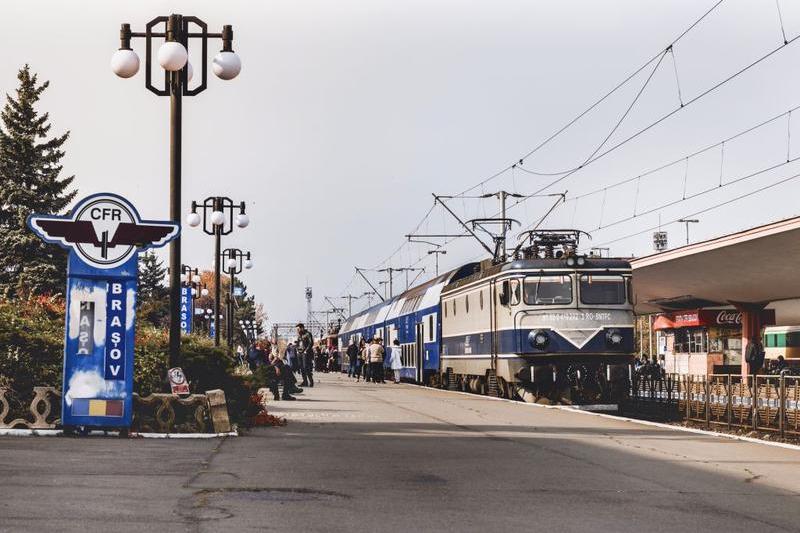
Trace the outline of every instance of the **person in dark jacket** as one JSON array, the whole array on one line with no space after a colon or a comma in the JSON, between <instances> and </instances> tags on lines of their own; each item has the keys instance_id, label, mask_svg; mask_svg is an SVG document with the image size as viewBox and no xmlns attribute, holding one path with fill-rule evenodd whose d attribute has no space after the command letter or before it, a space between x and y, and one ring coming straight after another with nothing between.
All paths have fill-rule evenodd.
<instances>
[{"instance_id":1,"label":"person in dark jacket","mask_svg":"<svg viewBox=\"0 0 800 533\"><path fill-rule=\"evenodd\" d=\"M303 323L297 324L298 344L298 354L301 359L301 374L303 380L301 386L314 387L313 375L314 365L314 343L312 334L306 329Z\"/></svg>"},{"instance_id":2,"label":"person in dark jacket","mask_svg":"<svg viewBox=\"0 0 800 533\"><path fill-rule=\"evenodd\" d=\"M348 377L356 377L356 371L359 355L359 349L356 343L354 338L352 338L349 345L348 345L346 353L348 358Z\"/></svg>"}]
</instances>

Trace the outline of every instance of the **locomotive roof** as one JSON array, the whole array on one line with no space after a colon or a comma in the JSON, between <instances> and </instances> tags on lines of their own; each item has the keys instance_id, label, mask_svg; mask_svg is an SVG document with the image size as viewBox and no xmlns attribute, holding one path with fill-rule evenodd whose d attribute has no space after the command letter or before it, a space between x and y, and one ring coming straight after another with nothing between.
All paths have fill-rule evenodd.
<instances>
[{"instance_id":1,"label":"locomotive roof","mask_svg":"<svg viewBox=\"0 0 800 533\"><path fill-rule=\"evenodd\" d=\"M481 264L482 268L474 274L452 281L443 288L442 292L446 293L483 278L489 277L502 272L513 272L517 270L548 270L575 271L605 269L631 269L630 259L597 257L586 257L586 263L580 267L566 265L566 258L554 258L518 259L498 264L491 264L488 260Z\"/></svg>"}]
</instances>

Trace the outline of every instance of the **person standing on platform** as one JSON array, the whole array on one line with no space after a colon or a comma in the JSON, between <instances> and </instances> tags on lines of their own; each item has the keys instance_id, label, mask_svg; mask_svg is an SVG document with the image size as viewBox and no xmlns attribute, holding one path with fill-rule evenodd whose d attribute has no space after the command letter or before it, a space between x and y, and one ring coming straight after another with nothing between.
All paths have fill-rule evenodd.
<instances>
[{"instance_id":1,"label":"person standing on platform","mask_svg":"<svg viewBox=\"0 0 800 533\"><path fill-rule=\"evenodd\" d=\"M347 348L346 354L348 359L348 377L356 377L356 372L359 350L354 338L351 338L350 343Z\"/></svg>"},{"instance_id":2,"label":"person standing on platform","mask_svg":"<svg viewBox=\"0 0 800 533\"><path fill-rule=\"evenodd\" d=\"M394 380L395 384L400 383L400 372L402 368L402 350L398 339L395 339L391 348L389 363L394 375Z\"/></svg>"},{"instance_id":3,"label":"person standing on platform","mask_svg":"<svg viewBox=\"0 0 800 533\"><path fill-rule=\"evenodd\" d=\"M305 327L303 323L297 324L298 344L298 351L300 358L301 375L303 380L301 386L314 387L313 375L314 365L314 343L312 334Z\"/></svg>"},{"instance_id":4,"label":"person standing on platform","mask_svg":"<svg viewBox=\"0 0 800 533\"><path fill-rule=\"evenodd\" d=\"M385 383L383 376L384 349L379 339L374 337L368 351L368 355L370 364L370 378L375 383Z\"/></svg>"},{"instance_id":5,"label":"person standing on platform","mask_svg":"<svg viewBox=\"0 0 800 533\"><path fill-rule=\"evenodd\" d=\"M370 358L369 354L371 345L374 339L369 338L366 342L362 340L363 345L361 351L362 369L363 377L366 382L370 382L372 373L371 370Z\"/></svg>"}]
</instances>

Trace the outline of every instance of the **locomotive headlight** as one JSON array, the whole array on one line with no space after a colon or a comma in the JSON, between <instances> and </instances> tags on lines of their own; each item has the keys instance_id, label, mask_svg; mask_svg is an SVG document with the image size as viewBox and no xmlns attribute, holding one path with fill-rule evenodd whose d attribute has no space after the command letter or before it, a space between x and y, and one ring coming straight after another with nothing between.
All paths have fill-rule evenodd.
<instances>
[{"instance_id":1,"label":"locomotive headlight","mask_svg":"<svg viewBox=\"0 0 800 533\"><path fill-rule=\"evenodd\" d=\"M576 260L576 264L579 266L583 266L586 264L586 260L585 257L577 257Z\"/></svg>"},{"instance_id":2,"label":"locomotive headlight","mask_svg":"<svg viewBox=\"0 0 800 533\"><path fill-rule=\"evenodd\" d=\"M576 263L576 258L571 256L567 258L566 261L567 266L572 267L574 267Z\"/></svg>"},{"instance_id":3,"label":"locomotive headlight","mask_svg":"<svg viewBox=\"0 0 800 533\"><path fill-rule=\"evenodd\" d=\"M606 340L607 344L611 347L618 347L622 344L623 340L623 336L620 330L616 329L611 329L606 332Z\"/></svg>"},{"instance_id":4,"label":"locomotive headlight","mask_svg":"<svg viewBox=\"0 0 800 533\"><path fill-rule=\"evenodd\" d=\"M529 333L528 339L529 343L532 347L540 350L544 350L547 346L550 340L549 334L544 330L536 330Z\"/></svg>"}]
</instances>

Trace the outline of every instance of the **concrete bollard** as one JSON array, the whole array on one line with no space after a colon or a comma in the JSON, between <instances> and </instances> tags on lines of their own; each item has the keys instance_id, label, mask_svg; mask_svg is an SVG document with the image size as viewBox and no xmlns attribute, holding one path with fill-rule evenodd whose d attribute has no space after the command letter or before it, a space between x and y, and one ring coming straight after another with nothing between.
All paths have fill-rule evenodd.
<instances>
[{"instance_id":1,"label":"concrete bollard","mask_svg":"<svg viewBox=\"0 0 800 533\"><path fill-rule=\"evenodd\" d=\"M227 433L231 431L231 427L228 413L226 400L224 391L219 389L206 391L209 405L209 412L213 429L217 433Z\"/></svg>"}]
</instances>

